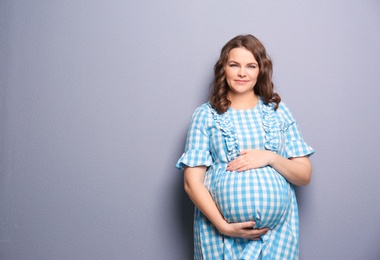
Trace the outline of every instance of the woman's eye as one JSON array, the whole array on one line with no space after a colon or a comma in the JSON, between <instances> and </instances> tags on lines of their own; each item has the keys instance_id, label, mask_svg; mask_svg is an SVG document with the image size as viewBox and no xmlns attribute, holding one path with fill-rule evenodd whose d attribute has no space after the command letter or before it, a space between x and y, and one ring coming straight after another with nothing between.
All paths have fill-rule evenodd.
<instances>
[{"instance_id":1,"label":"woman's eye","mask_svg":"<svg viewBox=\"0 0 380 260\"><path fill-rule=\"evenodd\" d=\"M237 67L237 64L230 64L230 67Z\"/></svg>"},{"instance_id":2,"label":"woman's eye","mask_svg":"<svg viewBox=\"0 0 380 260\"><path fill-rule=\"evenodd\" d=\"M253 69L257 67L253 65L249 65L251 66L249 66L247 67Z\"/></svg>"}]
</instances>

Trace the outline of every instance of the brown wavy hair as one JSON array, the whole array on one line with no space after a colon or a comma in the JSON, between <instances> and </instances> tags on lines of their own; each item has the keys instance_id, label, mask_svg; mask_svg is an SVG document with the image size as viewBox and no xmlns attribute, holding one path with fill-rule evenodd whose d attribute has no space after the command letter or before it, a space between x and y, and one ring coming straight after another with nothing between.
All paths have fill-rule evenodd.
<instances>
[{"instance_id":1,"label":"brown wavy hair","mask_svg":"<svg viewBox=\"0 0 380 260\"><path fill-rule=\"evenodd\" d=\"M229 87L226 80L225 73L225 68L228 58L229 53L232 49L242 47L246 49L252 53L258 63L259 69L259 73L256 84L254 87L254 93L262 98L265 103L275 103L275 110L277 109L281 99L279 95L274 92L274 85L272 81L272 62L267 53L264 46L257 38L252 35L240 35L235 37L225 44L221 51L220 56L214 67L214 78L212 86L212 93L209 100L212 107L221 114L227 111L232 102L227 97Z\"/></svg>"}]
</instances>

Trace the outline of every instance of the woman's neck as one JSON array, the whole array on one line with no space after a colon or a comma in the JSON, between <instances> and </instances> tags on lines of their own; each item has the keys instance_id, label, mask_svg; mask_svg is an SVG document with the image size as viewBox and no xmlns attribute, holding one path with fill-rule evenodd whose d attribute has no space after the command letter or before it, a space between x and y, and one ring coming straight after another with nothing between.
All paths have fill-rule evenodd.
<instances>
[{"instance_id":1,"label":"woman's neck","mask_svg":"<svg viewBox=\"0 0 380 260\"><path fill-rule=\"evenodd\" d=\"M228 98L231 102L231 103L230 107L237 110L243 110L252 108L256 106L258 102L258 96L252 92L252 94L239 95L235 95L230 93L228 94Z\"/></svg>"}]
</instances>

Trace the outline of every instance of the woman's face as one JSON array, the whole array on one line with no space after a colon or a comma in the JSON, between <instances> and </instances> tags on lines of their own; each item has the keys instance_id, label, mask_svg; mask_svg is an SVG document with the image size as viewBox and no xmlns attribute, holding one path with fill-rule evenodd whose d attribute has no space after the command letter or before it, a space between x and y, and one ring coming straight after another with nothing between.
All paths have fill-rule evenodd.
<instances>
[{"instance_id":1,"label":"woman's face","mask_svg":"<svg viewBox=\"0 0 380 260\"><path fill-rule=\"evenodd\" d=\"M227 62L225 68L225 75L227 83L229 87L229 91L233 92L235 94L243 94L252 92L257 80L259 73L259 68L258 63L252 53L243 47L233 49L229 52Z\"/></svg>"}]
</instances>

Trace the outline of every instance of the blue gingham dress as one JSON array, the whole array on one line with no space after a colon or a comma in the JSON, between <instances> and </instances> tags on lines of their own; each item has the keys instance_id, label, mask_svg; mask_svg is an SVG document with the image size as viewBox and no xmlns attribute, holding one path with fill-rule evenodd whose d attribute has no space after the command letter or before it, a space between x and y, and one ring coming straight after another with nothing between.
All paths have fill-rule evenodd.
<instances>
[{"instance_id":1,"label":"blue gingham dress","mask_svg":"<svg viewBox=\"0 0 380 260\"><path fill-rule=\"evenodd\" d=\"M254 220L259 228L268 227L269 231L257 241L231 237L222 235L204 215L196 207L194 221L194 259L198 260L226 259L230 260L241 259L282 259L298 259L298 211L294 188L284 177L270 166L239 172L226 170L227 164L238 156L241 150L250 149L262 149L271 150L286 158L312 155L315 151L305 143L297 124L287 106L282 101L275 112L273 104L263 102L260 97L257 105L253 109L243 110L235 110L231 108L223 114L219 114L208 102L197 108L193 115L188 133L185 151L177 163L177 168L183 169L187 166L208 166L204 184L208 189L221 213L228 222L238 222Z\"/></svg>"}]
</instances>

